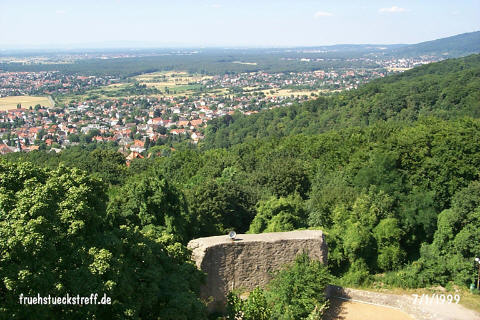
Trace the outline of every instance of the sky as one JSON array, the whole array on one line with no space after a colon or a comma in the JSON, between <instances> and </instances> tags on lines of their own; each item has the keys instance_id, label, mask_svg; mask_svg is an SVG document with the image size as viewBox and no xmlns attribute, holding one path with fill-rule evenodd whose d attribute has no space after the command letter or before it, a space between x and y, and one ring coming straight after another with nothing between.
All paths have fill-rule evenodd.
<instances>
[{"instance_id":1,"label":"sky","mask_svg":"<svg viewBox=\"0 0 480 320\"><path fill-rule=\"evenodd\" d=\"M210 0L84 0L80 1L66 0L0 0L0 49L45 47L52 48L73 46L98 47L126 46L185 47L278 47L311 46L339 44L375 44L416 43L458 34L480 30L480 0L315 0Z\"/></svg>"}]
</instances>

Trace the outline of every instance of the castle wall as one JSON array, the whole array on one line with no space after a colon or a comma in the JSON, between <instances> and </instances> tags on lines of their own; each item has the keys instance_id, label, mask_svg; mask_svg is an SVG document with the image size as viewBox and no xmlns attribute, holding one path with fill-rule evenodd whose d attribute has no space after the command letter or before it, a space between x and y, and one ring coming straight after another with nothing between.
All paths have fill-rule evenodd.
<instances>
[{"instance_id":1,"label":"castle wall","mask_svg":"<svg viewBox=\"0 0 480 320\"><path fill-rule=\"evenodd\" d=\"M249 291L256 287L266 285L272 277L272 273L286 264L293 262L296 256L304 251L308 253L311 258L326 263L327 259L327 248L323 233L319 230L299 231L256 234L239 234L233 242L228 236L218 236L195 239L189 242L188 246L192 251L192 257L198 268L207 274L206 284L202 287L201 294L203 299L214 298L209 305L210 310L223 309L227 293L232 290Z\"/></svg>"}]
</instances>

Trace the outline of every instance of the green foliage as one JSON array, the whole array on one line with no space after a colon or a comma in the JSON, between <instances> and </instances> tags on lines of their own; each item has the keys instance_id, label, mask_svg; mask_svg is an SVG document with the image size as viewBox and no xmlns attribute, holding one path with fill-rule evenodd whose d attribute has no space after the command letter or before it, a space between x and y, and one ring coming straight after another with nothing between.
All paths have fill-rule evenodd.
<instances>
[{"instance_id":1,"label":"green foliage","mask_svg":"<svg viewBox=\"0 0 480 320\"><path fill-rule=\"evenodd\" d=\"M229 293L227 305L228 319L242 319L246 320L269 319L295 320L300 319L321 319L321 316L328 306L328 302L325 295L325 290L330 280L330 276L326 267L322 265L319 261L311 260L305 253L298 256L292 264L287 266L275 274L273 279L268 285L266 291L258 288L251 292L247 299L243 300L233 293Z\"/></svg>"},{"instance_id":2,"label":"green foliage","mask_svg":"<svg viewBox=\"0 0 480 320\"><path fill-rule=\"evenodd\" d=\"M389 276L386 282L407 287L415 287L427 285L446 285L450 280L460 285L466 285L472 282L477 270L471 266L473 261L480 251L478 240L480 236L480 185L479 181L474 181L454 195L452 208L442 211L438 216L437 229L431 244L426 244L422 246L420 259L407 268Z\"/></svg>"},{"instance_id":3,"label":"green foliage","mask_svg":"<svg viewBox=\"0 0 480 320\"><path fill-rule=\"evenodd\" d=\"M258 232L285 231L308 227L320 227L328 233L330 267L337 276L345 276L352 281L363 279L369 280L369 274L396 270L420 258L422 243L432 243L437 229L437 214L451 208L453 195L479 177L480 161L480 122L469 118L453 121L446 121L431 118L407 125L395 123L371 125L367 128L349 128L316 135L293 135L282 138L254 140L226 149L215 149L204 151L189 149L174 151L157 158L139 163L136 170L122 172L117 184L109 189L108 216L116 226L124 224L144 228L150 225L160 231L173 232L179 241L185 242L194 237L224 234L233 229L239 232ZM104 154L104 150L74 148L64 154L54 155L32 152L27 155L48 167L55 167L60 160L73 164L74 158L79 159L78 166L86 168L95 176L116 176L114 168L124 168L116 154L109 152L109 163L102 165L101 157L89 159L92 153ZM473 235L468 227L456 241L459 257L470 254L469 240ZM434 265L422 260L417 263L423 269L433 269ZM442 265L446 265L461 260L451 258ZM438 221L442 229L445 224L442 216ZM464 271L458 273L465 279ZM452 273L444 273L447 279Z\"/></svg>"},{"instance_id":4,"label":"green foliage","mask_svg":"<svg viewBox=\"0 0 480 320\"><path fill-rule=\"evenodd\" d=\"M265 292L260 288L255 288L249 295L247 299L243 300L237 295L230 292L227 297L227 319L257 320L267 320L271 319L272 313L265 296Z\"/></svg>"},{"instance_id":5,"label":"green foliage","mask_svg":"<svg viewBox=\"0 0 480 320\"><path fill-rule=\"evenodd\" d=\"M347 273L343 274L340 280L341 283L346 286L362 284L363 285L367 285L371 282L372 278L371 273L367 264L364 259L353 260L355 261L349 266Z\"/></svg>"},{"instance_id":6,"label":"green foliage","mask_svg":"<svg viewBox=\"0 0 480 320\"><path fill-rule=\"evenodd\" d=\"M450 278L459 284L466 284L470 282L472 276L471 263L480 251L480 247L477 240L480 236L480 182L474 181L470 185L456 193L453 199L452 208L443 211L438 217L437 230L430 248L426 249L420 260L431 260L435 257L428 255L427 250L432 251L441 256L443 256L446 262L446 271ZM431 279L433 283L437 279Z\"/></svg>"},{"instance_id":7,"label":"green foliage","mask_svg":"<svg viewBox=\"0 0 480 320\"><path fill-rule=\"evenodd\" d=\"M320 170L316 175L312 184L312 190L309 199L306 204L309 212L308 221L309 225L327 228L332 226L333 209L337 206L348 206L353 204L351 199L355 199L357 195L355 188L350 185L343 171L330 171Z\"/></svg>"},{"instance_id":8,"label":"green foliage","mask_svg":"<svg viewBox=\"0 0 480 320\"><path fill-rule=\"evenodd\" d=\"M189 252L173 236L164 233L153 225L143 227L131 224L127 225L113 226L106 212L106 202L105 185L96 178L90 177L77 169L69 169L63 166L53 171L38 169L27 163L12 165L0 160L0 293L0 318L70 319L78 318L149 319L153 316L163 319L177 319L204 318L205 306L197 298L202 276L189 261ZM36 305L27 307L18 303L20 294L27 296L65 296L72 295L88 296L92 293L105 294L112 299L112 305L87 305L80 307L73 305Z\"/></svg>"},{"instance_id":9,"label":"green foliage","mask_svg":"<svg viewBox=\"0 0 480 320\"><path fill-rule=\"evenodd\" d=\"M92 179L77 170L69 170L63 167L51 173L36 169L26 164L15 166L0 161L0 275L1 281L0 316L14 315L23 318L36 313L38 318L50 318L61 310L54 307L47 308L38 306L26 308L18 303L19 294L35 296L39 293L44 296L53 295L63 295L67 292L88 296L91 292L104 293L106 283L101 275L109 266L109 251L97 251L96 248L102 246L101 233L104 229L103 218L100 212L104 212L105 202L104 186L97 180ZM66 308L63 317L74 316L80 313L92 314L97 307L85 307L81 312L78 308Z\"/></svg>"},{"instance_id":10,"label":"green foliage","mask_svg":"<svg viewBox=\"0 0 480 320\"><path fill-rule=\"evenodd\" d=\"M392 198L382 191L371 188L368 193L361 194L350 208L342 206L336 208L333 217L334 223L329 235L330 257L332 270L336 269L354 273L348 277L360 278L360 275L353 275L363 272L373 272L377 270L390 270L400 267L406 255L405 251L400 247L401 231L398 220L394 218L393 203Z\"/></svg>"},{"instance_id":11,"label":"green foliage","mask_svg":"<svg viewBox=\"0 0 480 320\"><path fill-rule=\"evenodd\" d=\"M193 318L206 319L205 305L198 298L199 290L203 279L202 275L190 261L190 255L188 250L175 240L174 236L165 234L149 227L142 229L125 225L120 227L118 240L112 250L116 258L114 272L112 278L113 289L111 295L113 300L118 302L113 305L116 317L120 319L151 319L153 315L161 319L189 319Z\"/></svg>"},{"instance_id":12,"label":"green foliage","mask_svg":"<svg viewBox=\"0 0 480 320\"><path fill-rule=\"evenodd\" d=\"M396 218L385 218L379 222L379 223L373 230L373 235L376 240L378 251L377 264L380 270L393 270L401 266L405 258L406 253L400 246L400 241L403 235L403 233Z\"/></svg>"},{"instance_id":13,"label":"green foliage","mask_svg":"<svg viewBox=\"0 0 480 320\"><path fill-rule=\"evenodd\" d=\"M58 154L54 153L48 153L40 151L34 151L27 153L12 153L7 155L6 159L14 161L26 161L52 169L56 169L61 162L66 166L78 168L92 174L110 184L118 185L125 180L127 169L125 163L125 157L121 154L112 149L107 146L98 146L94 144L72 147L64 150Z\"/></svg>"},{"instance_id":14,"label":"green foliage","mask_svg":"<svg viewBox=\"0 0 480 320\"><path fill-rule=\"evenodd\" d=\"M314 135L294 135L277 139L252 140L228 149L215 149L204 151L189 149L171 152L155 159L142 162L138 170L127 171L117 186L109 188L110 202L108 212L117 226L124 224L143 227L152 225L157 229L174 233L178 240L186 242L192 237L225 234L230 230L257 232L284 231L308 227L320 227L328 232L329 256L332 272L339 276L347 275L349 279L369 279L368 274L395 270L419 259L422 243L431 243L437 230L437 214L452 207L452 196L478 177L480 165L480 121L466 118L458 121L427 119L409 125L389 123L372 125L367 128L351 128ZM102 161L88 159L93 152L103 155L103 150L73 149L62 156L31 152L29 156L52 167L58 165L59 159L79 159L78 166L86 167L94 176L107 175L109 164L101 165ZM466 228L457 241L458 254L462 257L470 252L468 242L472 235ZM434 264L418 261L423 269L433 268ZM111 167L121 166L112 152ZM389 229L390 239L381 234ZM93 162L99 165L85 165Z\"/></svg>"},{"instance_id":15,"label":"green foliage","mask_svg":"<svg viewBox=\"0 0 480 320\"><path fill-rule=\"evenodd\" d=\"M174 187L169 184L166 179L159 175L149 172L149 173L128 181L112 198L109 203L107 212L116 226L127 225L144 227L150 225L152 225L163 230L167 233L175 235L181 241L185 241L191 236L187 232L191 218L188 215L188 209L181 193Z\"/></svg>"},{"instance_id":16,"label":"green foliage","mask_svg":"<svg viewBox=\"0 0 480 320\"><path fill-rule=\"evenodd\" d=\"M193 237L225 234L230 230L256 232L284 231L312 227L325 229L329 248L329 268L347 284L369 283L375 273L385 273L381 281L388 284L412 287L454 282L463 286L471 282L473 257L479 254L480 220L480 143L479 97L480 55L419 67L402 74L372 82L357 90L286 108L278 108L247 117L237 114L210 121L205 144L197 148L184 144L173 150L169 147L154 147L152 158L134 161L127 170L123 156L112 147L89 144L69 148L58 154L42 152L16 153L3 156L19 165L0 162L0 291L0 312L8 314L35 311L41 319L60 315L56 308L19 310L18 293L108 292L116 304L102 311L117 318L150 318L154 315L162 319L203 318L203 305L196 297L201 277L189 262L189 255L183 244ZM316 293L298 276L308 267L293 267L291 276L278 276L277 287L255 292L250 300L239 303L244 316L286 319L316 317L323 309L323 302L309 300L298 291L296 284L314 297ZM87 317L101 311L93 308L67 309L67 315ZM37 169L23 161L32 162L49 169Z\"/></svg>"},{"instance_id":17,"label":"green foliage","mask_svg":"<svg viewBox=\"0 0 480 320\"><path fill-rule=\"evenodd\" d=\"M196 151L192 150L185 150L183 151L175 152L169 157L164 161L162 161L154 167L162 172L166 179L175 183L180 184L185 184L189 179L195 175L202 166L202 159Z\"/></svg>"},{"instance_id":18,"label":"green foliage","mask_svg":"<svg viewBox=\"0 0 480 320\"><path fill-rule=\"evenodd\" d=\"M259 169L256 178L258 179L258 183L269 189L275 195L279 197L284 197L294 193L299 193L304 199L310 188L310 183L306 171L303 167L303 164L292 157L283 157L283 158L273 155L273 159L267 158L259 165Z\"/></svg>"},{"instance_id":19,"label":"green foliage","mask_svg":"<svg viewBox=\"0 0 480 320\"><path fill-rule=\"evenodd\" d=\"M106 149L107 150L97 149L89 154L87 163L83 169L89 172L95 173L99 177L105 181L112 184L119 184L122 180L125 174L126 169L125 164L125 157L121 153ZM78 161L74 163L78 166Z\"/></svg>"},{"instance_id":20,"label":"green foliage","mask_svg":"<svg viewBox=\"0 0 480 320\"><path fill-rule=\"evenodd\" d=\"M306 214L302 199L297 195L291 195L285 198L279 198L273 197L266 201L260 201L258 205L257 213L251 224L248 233L254 233L271 232L290 231L301 228L306 227Z\"/></svg>"},{"instance_id":21,"label":"green foliage","mask_svg":"<svg viewBox=\"0 0 480 320\"><path fill-rule=\"evenodd\" d=\"M207 182L199 184L187 192L187 196L189 200L189 209L194 218L194 229L195 236L208 236L213 235L226 234L231 230L235 230L238 232L246 232L253 217L253 213L249 204L249 196L240 185L230 180L224 176L216 180L208 180Z\"/></svg>"},{"instance_id":22,"label":"green foliage","mask_svg":"<svg viewBox=\"0 0 480 320\"><path fill-rule=\"evenodd\" d=\"M268 286L267 300L273 304L272 309L273 318L278 319L300 319L307 318L315 308L320 309L327 303L325 295L325 290L330 280L330 277L326 267L318 261L310 259L306 253L298 256L293 264L276 274Z\"/></svg>"}]
</instances>

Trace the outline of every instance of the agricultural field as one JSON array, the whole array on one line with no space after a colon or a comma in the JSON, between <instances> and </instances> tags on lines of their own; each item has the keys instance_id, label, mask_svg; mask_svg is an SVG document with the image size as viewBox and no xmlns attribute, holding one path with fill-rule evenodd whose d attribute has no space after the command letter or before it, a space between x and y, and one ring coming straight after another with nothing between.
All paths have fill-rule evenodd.
<instances>
[{"instance_id":1,"label":"agricultural field","mask_svg":"<svg viewBox=\"0 0 480 320\"><path fill-rule=\"evenodd\" d=\"M165 86L185 85L211 79L213 77L203 75L195 74L191 74L187 72L183 71L171 71L167 72L156 72L144 74L131 78L141 83L154 83Z\"/></svg>"},{"instance_id":2,"label":"agricultural field","mask_svg":"<svg viewBox=\"0 0 480 320\"><path fill-rule=\"evenodd\" d=\"M60 102L65 104L75 100L79 101L92 98L107 99L114 97L117 98L126 98L138 95L131 92L127 89L137 83L142 86L144 85L150 89L154 88L160 91L160 93L148 93L147 96L162 97L166 97L187 96L195 94L218 95L226 94L227 89L212 89L208 91L202 91L202 81L212 78L211 76L207 76L195 74L190 74L183 71L171 71L167 72L157 72L144 74L130 78L128 82L117 83L102 87L90 90L80 95L72 95L58 96L57 98Z\"/></svg>"},{"instance_id":3,"label":"agricultural field","mask_svg":"<svg viewBox=\"0 0 480 320\"><path fill-rule=\"evenodd\" d=\"M151 88L155 88L163 92L161 96L189 95L199 91L202 82L211 79L211 76L207 76L195 74L191 74L183 71L171 71L169 72L155 72L134 77L132 78L141 85L145 85Z\"/></svg>"},{"instance_id":4,"label":"agricultural field","mask_svg":"<svg viewBox=\"0 0 480 320\"><path fill-rule=\"evenodd\" d=\"M386 68L388 72L402 72L407 71L413 68L409 68L395 67L388 67Z\"/></svg>"},{"instance_id":5,"label":"agricultural field","mask_svg":"<svg viewBox=\"0 0 480 320\"><path fill-rule=\"evenodd\" d=\"M2 111L6 110L15 109L19 103L24 108L29 108L30 106L34 107L35 105L40 104L41 106L49 108L54 106L54 100L47 96L40 97L34 96L7 96L9 97L0 98L0 110Z\"/></svg>"},{"instance_id":6,"label":"agricultural field","mask_svg":"<svg viewBox=\"0 0 480 320\"><path fill-rule=\"evenodd\" d=\"M305 96L303 95L310 96L312 93L317 94L328 92L332 92L328 90L304 90L284 89L277 89L275 90L262 90L266 96L270 97L272 96L276 97L281 96L288 97L293 95L294 96Z\"/></svg>"},{"instance_id":7,"label":"agricultural field","mask_svg":"<svg viewBox=\"0 0 480 320\"><path fill-rule=\"evenodd\" d=\"M319 94L333 92L336 90L319 89L321 90L311 90L289 89L260 89L256 87L244 87L242 91L252 93L257 92L261 92L268 97L288 97L292 96L292 95L296 97L301 96L309 96L313 93L314 94Z\"/></svg>"}]
</instances>

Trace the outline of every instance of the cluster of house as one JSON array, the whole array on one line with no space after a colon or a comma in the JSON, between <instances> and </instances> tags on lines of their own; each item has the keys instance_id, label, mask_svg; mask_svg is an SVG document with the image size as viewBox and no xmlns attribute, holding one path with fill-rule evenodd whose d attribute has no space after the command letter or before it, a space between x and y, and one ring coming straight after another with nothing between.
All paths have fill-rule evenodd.
<instances>
[{"instance_id":1,"label":"cluster of house","mask_svg":"<svg viewBox=\"0 0 480 320\"><path fill-rule=\"evenodd\" d=\"M66 74L56 71L42 71L40 72L0 72L0 97L20 95L40 95L58 93L74 93L113 83L117 80L110 76L85 76Z\"/></svg>"},{"instance_id":2,"label":"cluster of house","mask_svg":"<svg viewBox=\"0 0 480 320\"><path fill-rule=\"evenodd\" d=\"M384 59L380 61L385 68L389 70L404 69L410 69L422 65L440 61L441 59L437 57L429 56L422 56L424 57L401 58L390 58Z\"/></svg>"},{"instance_id":3,"label":"cluster of house","mask_svg":"<svg viewBox=\"0 0 480 320\"><path fill-rule=\"evenodd\" d=\"M0 153L35 150L42 146L57 151L70 145L78 143L82 137L88 136L88 142L114 142L127 151L142 153L150 145L161 139L178 136L182 139L190 139L192 143L197 143L204 138L204 128L209 120L237 112L249 115L257 112L263 108L271 108L289 105L306 100L309 97L302 97L256 96L242 94L240 95L189 97L182 96L162 97L153 97L141 96L126 98L96 99L62 108L31 108L27 106L6 111L0 111Z\"/></svg>"},{"instance_id":4,"label":"cluster of house","mask_svg":"<svg viewBox=\"0 0 480 320\"><path fill-rule=\"evenodd\" d=\"M157 111L150 111L147 116L136 116L133 122L123 122L128 119L115 108L105 110L110 112L96 112L101 107L93 107L83 104L76 107L71 107L63 109L43 109L31 110L23 108L0 112L0 134L2 138L0 146L0 154L11 152L38 150L41 144L58 152L69 145L77 144L80 140L79 136L88 136L89 141L98 143L107 142L115 142L125 150L141 153L146 150L149 142L154 144L159 138L164 138L168 135L188 135L192 142L196 143L204 137L201 131L207 121L206 117L194 119L179 118L176 121L153 116Z\"/></svg>"},{"instance_id":5,"label":"cluster of house","mask_svg":"<svg viewBox=\"0 0 480 320\"><path fill-rule=\"evenodd\" d=\"M233 74L226 74L222 76L218 75L213 77L206 83L208 88L228 88L235 87L248 88L279 89L290 88L288 89L303 88L307 88L312 90L329 89L333 88L343 90L357 88L359 84L364 83L372 79L385 76L385 73L374 69L356 68L347 68L336 70L321 70L300 72L270 73L260 71L256 72Z\"/></svg>"},{"instance_id":6,"label":"cluster of house","mask_svg":"<svg viewBox=\"0 0 480 320\"><path fill-rule=\"evenodd\" d=\"M19 108L0 112L0 135L2 144L0 153L37 150L41 144L56 151L79 142L79 136L88 136L92 142L115 142L126 150L142 153L150 145L158 140L171 136L178 136L186 139L190 139L192 143L197 143L204 138L203 130L208 120L225 115L232 114L237 110L249 114L257 112L244 110L251 101L241 97L236 99L232 99L235 103L228 106L224 103L218 103L213 96L194 102L187 98L176 98L172 97L167 99L141 98L102 100L90 100L78 105L62 108L45 108L35 109ZM272 97L272 102L281 101ZM215 109L211 106L215 103Z\"/></svg>"},{"instance_id":7,"label":"cluster of house","mask_svg":"<svg viewBox=\"0 0 480 320\"><path fill-rule=\"evenodd\" d=\"M6 111L0 111L0 154L19 151L28 151L44 148L59 151L67 146L81 142L112 142L118 144L125 153L142 154L148 147L162 139L172 138L187 139L196 144L204 137L205 128L209 120L237 112L249 115L262 110L286 106L313 98L305 95L264 94L273 90L302 86L312 88L335 84L344 89L355 88L360 81L385 75L374 70L353 70L277 73L255 72L216 76L209 79L205 86L213 88L242 88L240 91L221 94L164 97L160 96L137 96L125 98L93 99L75 103L63 108L32 108L28 106ZM52 87L58 93L78 88L83 90L108 84L117 81L110 77L67 75L57 72L2 72L0 76L0 93L11 94L13 89L20 90L22 94L30 94L39 90L46 94Z\"/></svg>"}]
</instances>

